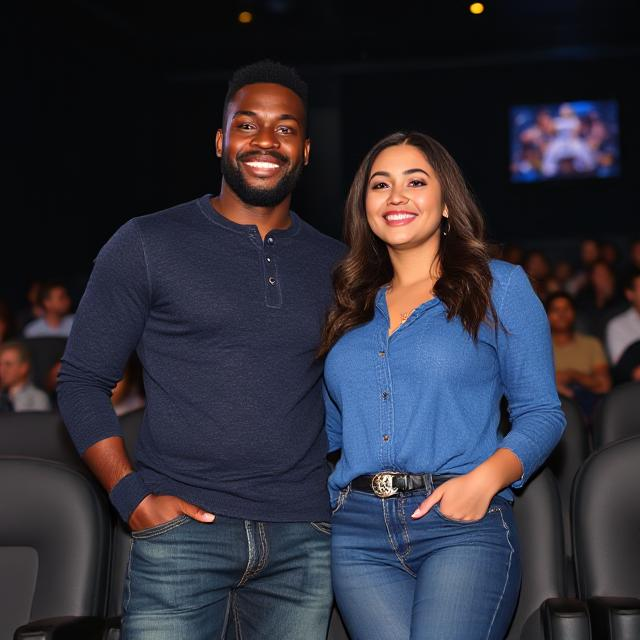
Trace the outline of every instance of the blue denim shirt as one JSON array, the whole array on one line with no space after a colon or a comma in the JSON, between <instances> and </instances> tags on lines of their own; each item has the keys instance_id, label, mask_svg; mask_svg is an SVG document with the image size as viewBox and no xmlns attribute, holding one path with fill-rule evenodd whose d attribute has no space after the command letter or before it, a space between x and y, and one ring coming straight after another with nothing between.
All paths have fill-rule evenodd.
<instances>
[{"instance_id":1,"label":"blue denim shirt","mask_svg":"<svg viewBox=\"0 0 640 640\"><path fill-rule=\"evenodd\" d=\"M463 474L477 467L500 447L512 450L522 462L524 474L512 487L520 488L547 457L563 434L565 419L556 390L551 340L547 317L522 268L500 261L490 262L493 276L492 298L501 325L495 327L482 323L477 342L465 331L459 319L447 320L445 306L435 297L415 309L406 321L389 337L389 320L384 287L378 292L373 320L346 333L334 346L326 358L324 394L329 451L342 449L342 455L328 483L333 504L339 491L355 477L384 470L394 470L414 473ZM512 428L504 439L498 433L501 396L507 397ZM500 494L511 500L510 488Z\"/></svg>"}]
</instances>

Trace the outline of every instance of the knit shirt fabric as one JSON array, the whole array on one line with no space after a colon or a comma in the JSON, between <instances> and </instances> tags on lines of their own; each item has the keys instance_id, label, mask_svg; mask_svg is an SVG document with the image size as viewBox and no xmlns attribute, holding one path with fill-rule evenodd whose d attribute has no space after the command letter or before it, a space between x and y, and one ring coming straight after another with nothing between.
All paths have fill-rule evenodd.
<instances>
[{"instance_id":1,"label":"knit shirt fabric","mask_svg":"<svg viewBox=\"0 0 640 640\"><path fill-rule=\"evenodd\" d=\"M316 355L326 311L332 300L331 270L345 250L341 243L317 231L292 212L290 228L272 231L262 240L255 225L238 225L213 210L209 195L152 215L135 218L122 226L101 250L79 307L63 359L58 388L59 408L79 453L107 437L123 435L110 401L111 391L122 375L131 351L136 350L143 366L146 407L137 443L136 473L115 487L111 498L125 521L146 493L175 495L216 514L260 521L308 521L328 519L326 436L323 429L322 362Z\"/></svg>"}]
</instances>

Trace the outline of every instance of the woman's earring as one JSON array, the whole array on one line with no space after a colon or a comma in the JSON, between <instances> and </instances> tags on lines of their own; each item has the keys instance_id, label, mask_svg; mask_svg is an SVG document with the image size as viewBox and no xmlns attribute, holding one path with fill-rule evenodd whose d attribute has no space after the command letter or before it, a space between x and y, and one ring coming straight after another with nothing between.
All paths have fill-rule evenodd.
<instances>
[{"instance_id":1,"label":"woman's earring","mask_svg":"<svg viewBox=\"0 0 640 640\"><path fill-rule=\"evenodd\" d=\"M441 228L443 236L446 237L450 232L451 225L448 216L443 216L443 221L447 222L445 223L447 224L443 226L441 223Z\"/></svg>"}]
</instances>

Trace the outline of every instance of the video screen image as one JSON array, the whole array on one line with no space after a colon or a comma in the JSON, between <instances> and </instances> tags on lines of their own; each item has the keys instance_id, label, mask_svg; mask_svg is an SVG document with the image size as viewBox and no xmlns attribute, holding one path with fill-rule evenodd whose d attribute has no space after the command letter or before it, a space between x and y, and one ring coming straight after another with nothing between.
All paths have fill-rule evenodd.
<instances>
[{"instance_id":1,"label":"video screen image","mask_svg":"<svg viewBox=\"0 0 640 640\"><path fill-rule=\"evenodd\" d=\"M510 111L510 169L511 181L516 183L579 178L604 178L618 176L620 171L619 119L617 102L613 100L602 101L583 100L563 103L513 106Z\"/></svg>"}]
</instances>

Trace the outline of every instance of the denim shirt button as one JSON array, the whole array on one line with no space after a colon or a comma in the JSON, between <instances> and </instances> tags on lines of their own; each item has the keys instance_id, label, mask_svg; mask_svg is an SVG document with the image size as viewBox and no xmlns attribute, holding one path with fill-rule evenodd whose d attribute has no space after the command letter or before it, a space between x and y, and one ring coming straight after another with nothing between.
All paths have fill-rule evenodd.
<instances>
[{"instance_id":1,"label":"denim shirt button","mask_svg":"<svg viewBox=\"0 0 640 640\"><path fill-rule=\"evenodd\" d=\"M382 394L382 398L383 400L387 400L390 396L390 395L389 391L383 391Z\"/></svg>"}]
</instances>

